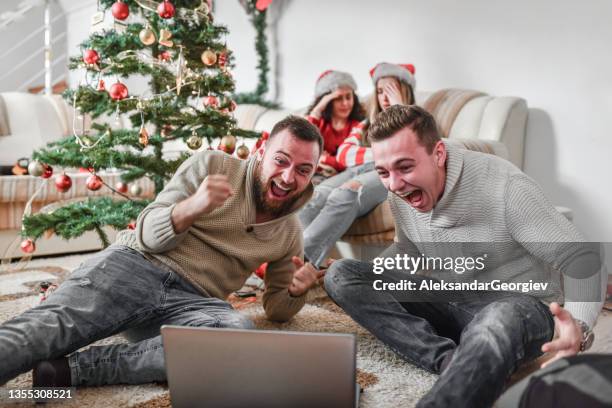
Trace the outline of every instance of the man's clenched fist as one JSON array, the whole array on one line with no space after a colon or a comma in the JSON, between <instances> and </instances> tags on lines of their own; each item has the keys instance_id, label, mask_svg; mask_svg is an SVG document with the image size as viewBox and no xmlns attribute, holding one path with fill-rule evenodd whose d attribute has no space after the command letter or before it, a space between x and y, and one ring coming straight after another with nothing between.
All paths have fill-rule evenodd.
<instances>
[{"instance_id":1,"label":"man's clenched fist","mask_svg":"<svg viewBox=\"0 0 612 408\"><path fill-rule=\"evenodd\" d=\"M206 214L221 206L232 194L231 186L226 175L217 174L208 176L203 180L195 194L193 195L191 204L194 206L194 210L200 215Z\"/></svg>"},{"instance_id":2,"label":"man's clenched fist","mask_svg":"<svg viewBox=\"0 0 612 408\"><path fill-rule=\"evenodd\" d=\"M288 289L291 296L297 297L302 295L308 291L315 283L320 278L324 276L325 272L316 269L312 264L308 263L305 264L299 257L293 257L292 261L295 265L297 269L294 274L292 282Z\"/></svg>"},{"instance_id":3,"label":"man's clenched fist","mask_svg":"<svg viewBox=\"0 0 612 408\"><path fill-rule=\"evenodd\" d=\"M208 213L221 206L233 193L230 185L227 176L218 174L207 176L202 182L194 194L176 205L171 214L172 222L174 229L176 233L181 233L189 229L196 219L203 215Z\"/></svg>"}]
</instances>

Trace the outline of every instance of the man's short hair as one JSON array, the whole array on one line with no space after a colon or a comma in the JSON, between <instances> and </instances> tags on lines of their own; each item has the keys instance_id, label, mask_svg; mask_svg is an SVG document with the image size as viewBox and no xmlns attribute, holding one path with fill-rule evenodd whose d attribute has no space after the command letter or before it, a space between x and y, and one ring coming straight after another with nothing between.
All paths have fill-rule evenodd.
<instances>
[{"instance_id":1,"label":"man's short hair","mask_svg":"<svg viewBox=\"0 0 612 408\"><path fill-rule=\"evenodd\" d=\"M399 131L407 127L411 129L416 135L420 144L425 147L428 153L431 154L436 144L441 140L434 117L424 109L415 105L395 105L388 108L377 115L369 130L368 135L371 142L378 142L389 138Z\"/></svg>"},{"instance_id":2,"label":"man's short hair","mask_svg":"<svg viewBox=\"0 0 612 408\"><path fill-rule=\"evenodd\" d=\"M271 139L277 134L286 129L297 138L304 141L316 141L319 147L319 154L321 154L323 147L323 139L317 127L312 124L307 120L301 117L293 115L290 115L275 124L270 134L269 140Z\"/></svg>"}]
</instances>

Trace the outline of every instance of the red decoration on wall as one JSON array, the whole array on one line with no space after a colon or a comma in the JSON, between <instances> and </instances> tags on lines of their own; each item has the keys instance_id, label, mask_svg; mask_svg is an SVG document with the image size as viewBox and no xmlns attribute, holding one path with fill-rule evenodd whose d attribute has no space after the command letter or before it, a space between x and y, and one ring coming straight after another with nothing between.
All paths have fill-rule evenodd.
<instances>
[{"instance_id":1,"label":"red decoration on wall","mask_svg":"<svg viewBox=\"0 0 612 408\"><path fill-rule=\"evenodd\" d=\"M260 11L265 11L269 6L272 2L274 0L258 0L256 3L256 9Z\"/></svg>"}]
</instances>

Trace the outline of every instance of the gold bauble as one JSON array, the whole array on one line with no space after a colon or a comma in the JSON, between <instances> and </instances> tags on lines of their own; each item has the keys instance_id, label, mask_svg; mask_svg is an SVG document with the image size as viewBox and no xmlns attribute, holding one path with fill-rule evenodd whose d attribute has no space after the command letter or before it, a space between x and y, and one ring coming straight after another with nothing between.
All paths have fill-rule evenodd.
<instances>
[{"instance_id":1,"label":"gold bauble","mask_svg":"<svg viewBox=\"0 0 612 408\"><path fill-rule=\"evenodd\" d=\"M156 37L154 32L149 28L144 28L146 29L141 30L139 34L140 41L145 45L147 46L151 45L156 42Z\"/></svg>"},{"instance_id":2,"label":"gold bauble","mask_svg":"<svg viewBox=\"0 0 612 408\"><path fill-rule=\"evenodd\" d=\"M142 194L142 187L136 184L132 184L130 187L130 191L131 195L138 196L141 194Z\"/></svg>"},{"instance_id":3,"label":"gold bauble","mask_svg":"<svg viewBox=\"0 0 612 408\"><path fill-rule=\"evenodd\" d=\"M201 59L204 64L208 66L210 66L214 65L217 61L217 57L216 53L209 49L209 50L204 51L201 55Z\"/></svg>"},{"instance_id":4,"label":"gold bauble","mask_svg":"<svg viewBox=\"0 0 612 408\"><path fill-rule=\"evenodd\" d=\"M146 147L148 145L149 139L149 134L144 126L142 126L140 131L139 134L139 142L142 146Z\"/></svg>"},{"instance_id":5,"label":"gold bauble","mask_svg":"<svg viewBox=\"0 0 612 408\"><path fill-rule=\"evenodd\" d=\"M202 138L196 135L191 135L187 140L187 146L192 150L198 150L202 145Z\"/></svg>"},{"instance_id":6,"label":"gold bauble","mask_svg":"<svg viewBox=\"0 0 612 408\"><path fill-rule=\"evenodd\" d=\"M221 149L225 152L229 154L233 154L235 150L236 146L236 140L235 136L231 135L227 135L223 137L222 136L220 143Z\"/></svg>"},{"instance_id":7,"label":"gold bauble","mask_svg":"<svg viewBox=\"0 0 612 408\"><path fill-rule=\"evenodd\" d=\"M250 153L250 152L247 146L243 144L237 148L236 153L237 157L244 160L245 159L247 159Z\"/></svg>"}]
</instances>

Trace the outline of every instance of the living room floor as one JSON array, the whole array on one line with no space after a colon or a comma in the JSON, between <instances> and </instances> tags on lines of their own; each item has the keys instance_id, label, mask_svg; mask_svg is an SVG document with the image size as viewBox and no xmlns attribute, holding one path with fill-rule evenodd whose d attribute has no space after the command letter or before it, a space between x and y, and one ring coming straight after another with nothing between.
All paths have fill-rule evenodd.
<instances>
[{"instance_id":1,"label":"living room floor","mask_svg":"<svg viewBox=\"0 0 612 408\"><path fill-rule=\"evenodd\" d=\"M382 407L413 406L430 389L437 377L403 361L345 314L328 298L321 287L311 291L306 307L293 319L284 325L266 321L258 297L245 300L232 299L234 307L251 316L259 329L323 332L336 332L353 333L357 336L358 348L357 358L358 381L364 390L359 405L363 407ZM27 263L4 264L0 269L0 322L21 313L39 302L37 290L40 281L52 281L61 282L75 268L92 254L85 254L35 259ZM121 407L170 407L167 386L163 384L146 384L135 386L115 386L80 388L74 401L60 404L51 403L47 406L102 407L112 406ZM612 312L603 310L595 329L596 339L590 353L612 353ZM29 388L31 381L30 373L26 373L8 383L9 387ZM122 342L123 338L117 336L95 343L104 344Z\"/></svg>"}]
</instances>

